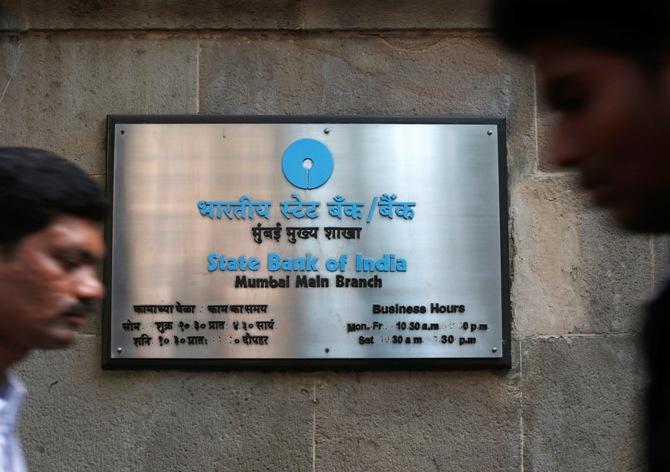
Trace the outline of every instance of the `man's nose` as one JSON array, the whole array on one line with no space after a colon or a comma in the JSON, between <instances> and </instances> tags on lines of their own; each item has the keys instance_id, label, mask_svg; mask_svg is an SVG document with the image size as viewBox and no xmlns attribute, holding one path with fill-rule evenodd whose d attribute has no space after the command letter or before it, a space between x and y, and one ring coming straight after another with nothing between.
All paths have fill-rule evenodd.
<instances>
[{"instance_id":1,"label":"man's nose","mask_svg":"<svg viewBox=\"0 0 670 472\"><path fill-rule=\"evenodd\" d=\"M104 287L102 283L99 279L95 268L91 267L80 270L78 276L75 282L76 294L78 299L100 299L104 294Z\"/></svg>"},{"instance_id":2,"label":"man's nose","mask_svg":"<svg viewBox=\"0 0 670 472\"><path fill-rule=\"evenodd\" d=\"M584 143L581 134L574 124L567 122L565 118L561 118L554 128L552 135L550 150L550 156L551 162L560 167L567 168L578 167L585 154Z\"/></svg>"}]
</instances>

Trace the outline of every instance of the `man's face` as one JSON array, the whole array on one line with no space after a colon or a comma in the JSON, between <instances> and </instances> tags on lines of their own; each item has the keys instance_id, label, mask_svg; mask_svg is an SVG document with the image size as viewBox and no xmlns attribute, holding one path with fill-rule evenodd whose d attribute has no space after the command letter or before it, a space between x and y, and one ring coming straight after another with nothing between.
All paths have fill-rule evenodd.
<instances>
[{"instance_id":1,"label":"man's face","mask_svg":"<svg viewBox=\"0 0 670 472\"><path fill-rule=\"evenodd\" d=\"M91 310L90 302L103 296L103 288L97 276L95 264L103 257L104 246L101 231L97 224L81 218L72 216L58 216L45 228L22 238L10 254L0 253L0 344L16 351L26 351L32 348L57 348L66 346L76 338L77 331Z\"/></svg>"},{"instance_id":2,"label":"man's face","mask_svg":"<svg viewBox=\"0 0 670 472\"><path fill-rule=\"evenodd\" d=\"M617 222L628 229L639 231L666 231L670 229L670 75L666 69L653 73L644 69L631 58L608 51L583 47L570 43L554 41L544 41L535 45L530 52L536 64L550 104L560 115L554 130L552 142L552 161L563 167L573 167L580 171L582 185L591 192L596 204L609 208Z\"/></svg>"}]
</instances>

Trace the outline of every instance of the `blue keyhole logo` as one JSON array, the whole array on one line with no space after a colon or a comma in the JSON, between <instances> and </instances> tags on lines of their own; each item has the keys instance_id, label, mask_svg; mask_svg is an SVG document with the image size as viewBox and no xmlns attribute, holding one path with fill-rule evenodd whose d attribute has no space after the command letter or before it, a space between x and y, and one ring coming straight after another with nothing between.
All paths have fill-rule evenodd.
<instances>
[{"instance_id":1,"label":"blue keyhole logo","mask_svg":"<svg viewBox=\"0 0 670 472\"><path fill-rule=\"evenodd\" d=\"M334 167L334 163L331 152L323 143L314 139L308 138L295 141L286 148L282 158L282 168L284 175L289 182L297 188L310 190L315 189L325 184L332 175Z\"/></svg>"}]
</instances>

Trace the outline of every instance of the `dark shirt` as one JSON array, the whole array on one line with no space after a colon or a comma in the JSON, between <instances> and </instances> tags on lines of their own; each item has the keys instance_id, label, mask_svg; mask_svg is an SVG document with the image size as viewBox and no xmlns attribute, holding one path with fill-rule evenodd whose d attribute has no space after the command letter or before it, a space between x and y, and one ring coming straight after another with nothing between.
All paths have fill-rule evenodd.
<instances>
[{"instance_id":1,"label":"dark shirt","mask_svg":"<svg viewBox=\"0 0 670 472\"><path fill-rule=\"evenodd\" d=\"M653 472L661 471L666 472L670 471L670 355L669 349L670 343L667 338L670 333L670 283L667 283L657 298L649 304L647 321L644 333L644 343L650 378L646 401L646 426L649 466L649 470Z\"/></svg>"}]
</instances>

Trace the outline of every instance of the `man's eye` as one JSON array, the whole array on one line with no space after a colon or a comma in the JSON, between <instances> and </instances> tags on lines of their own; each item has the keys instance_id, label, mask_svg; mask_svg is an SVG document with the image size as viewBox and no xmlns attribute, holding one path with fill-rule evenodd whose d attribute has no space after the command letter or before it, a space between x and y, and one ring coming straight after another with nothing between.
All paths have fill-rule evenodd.
<instances>
[{"instance_id":1,"label":"man's eye","mask_svg":"<svg viewBox=\"0 0 670 472\"><path fill-rule=\"evenodd\" d=\"M64 256L60 256L62 257L57 257L57 260L61 266L64 270L69 272L75 270L81 266L81 262L77 259Z\"/></svg>"}]
</instances>

